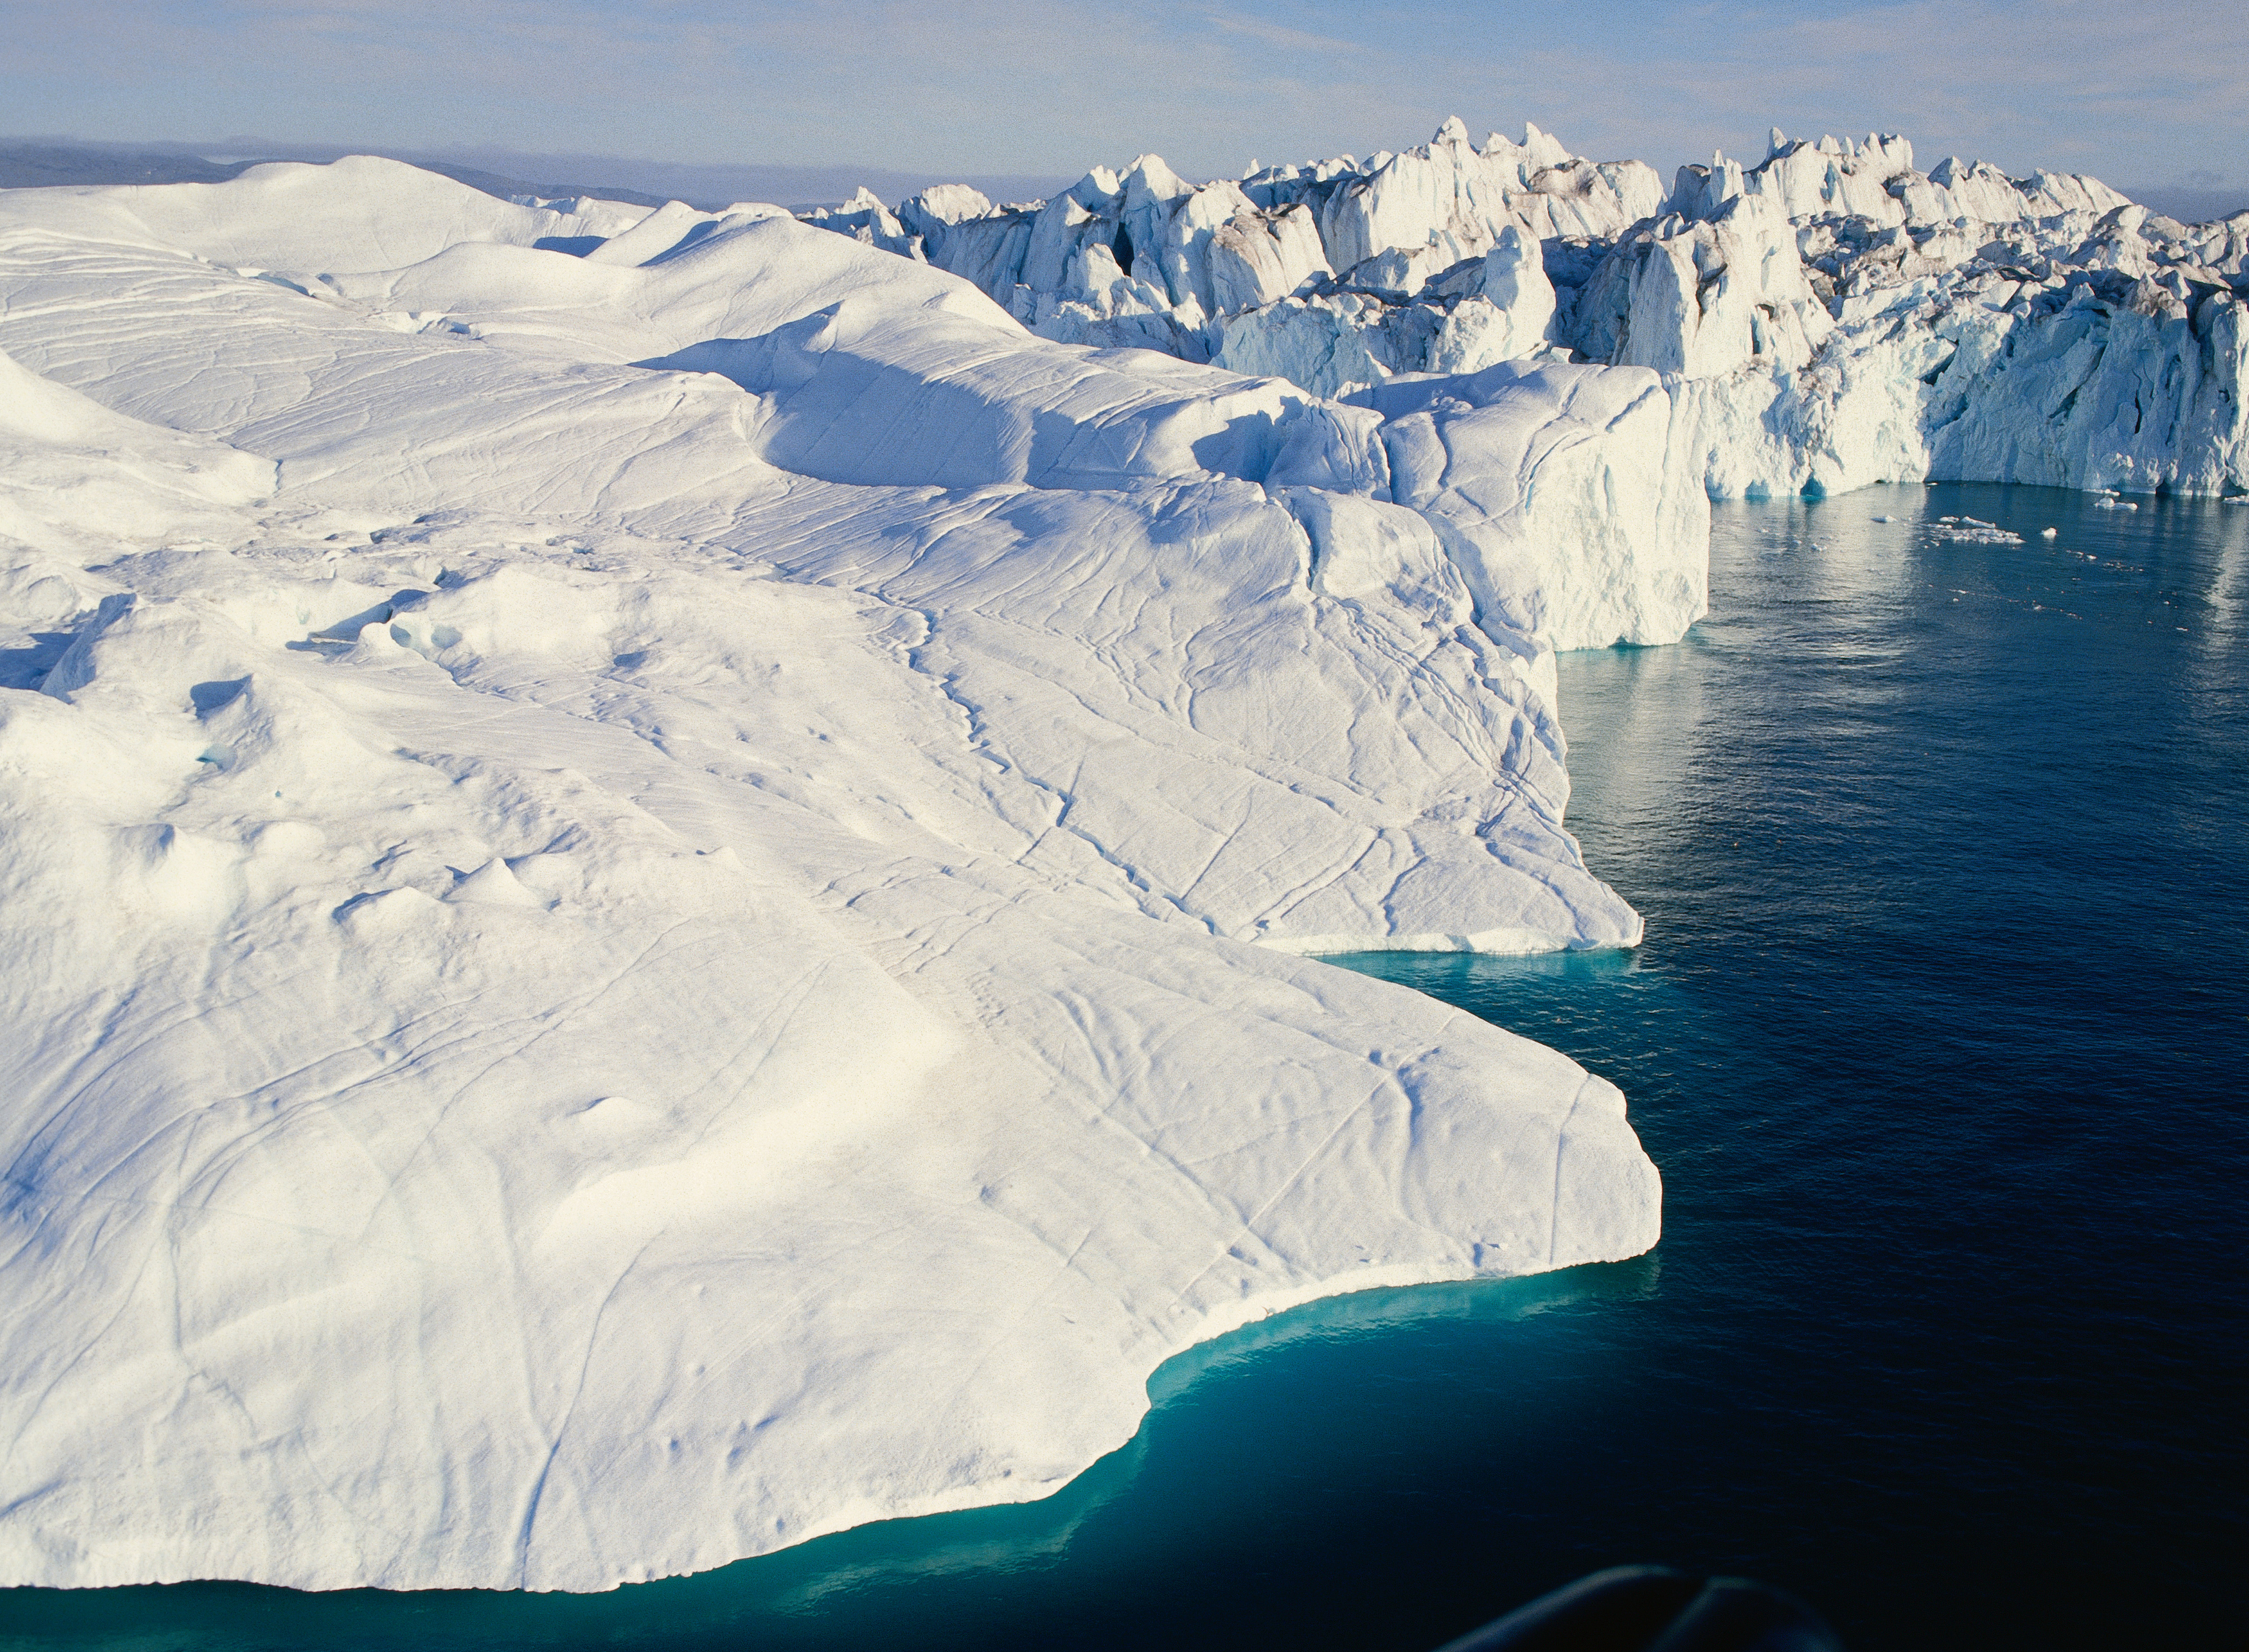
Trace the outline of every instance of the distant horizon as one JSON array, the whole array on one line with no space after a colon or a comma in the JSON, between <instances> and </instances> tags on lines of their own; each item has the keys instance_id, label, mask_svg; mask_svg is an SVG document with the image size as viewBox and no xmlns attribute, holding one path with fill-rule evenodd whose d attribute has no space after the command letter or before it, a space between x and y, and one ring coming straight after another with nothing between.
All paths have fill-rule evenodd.
<instances>
[{"instance_id":1,"label":"distant horizon","mask_svg":"<svg viewBox=\"0 0 2249 1652\"><path fill-rule=\"evenodd\" d=\"M791 206L823 204L846 198L864 186L891 203L939 182L966 182L997 202L1047 197L1083 176L939 173L908 168L677 162L654 157L526 150L500 144L378 145L337 141L294 142L239 134L211 141L171 139L126 141L45 133L0 134L0 150L86 151L122 157L169 155L220 164L274 161L327 162L349 155L375 155L414 164L434 162L488 173L502 179L541 188L602 189L679 199L705 209L750 199Z\"/></svg>"},{"instance_id":2,"label":"distant horizon","mask_svg":"<svg viewBox=\"0 0 2249 1652\"><path fill-rule=\"evenodd\" d=\"M492 180L561 192L609 192L616 198L678 199L704 210L752 200L798 209L836 203L863 186L890 204L938 183L966 183L996 203L1048 199L1097 165L1116 166L1131 156L1097 156L1076 171L1040 174L968 174L893 165L691 162L586 152L533 150L499 143L378 145L332 141L296 142L240 133L212 141L175 139L114 140L52 132L0 134L0 187L22 187L4 162L24 150L85 151L123 157L169 155L224 166L273 161L322 163L352 155L373 155L411 164L431 164L489 174ZM2102 176L2101 181L2149 209L2186 222L2204 222L2249 210L2249 186L2169 185ZM1668 182L1680 163L1627 155L1593 155L1594 161L1647 160ZM1331 156L1262 156L1267 164L1303 163ZM1750 166L1764 158L1757 153L1730 156ZM1915 148L1916 162L1924 169L1936 163ZM1790 137L1846 134L1805 132Z\"/></svg>"},{"instance_id":3,"label":"distant horizon","mask_svg":"<svg viewBox=\"0 0 2249 1652\"><path fill-rule=\"evenodd\" d=\"M1533 122L1593 160L1640 158L1665 174L1718 149L1749 162L1763 157L1765 133L1906 135L1925 169L1954 154L2021 176L2036 169L2090 175L2142 196L2249 196L2249 37L2222 13L2134 0L1902 0L1838 7L1821 0L1714 0L1689 8L1643 0L1585 0L1565 31L1518 0L960 0L939 14L891 0L110 0L83 9L0 0L11 51L0 68L0 100L12 126L100 143L232 142L169 134L256 134L261 148L588 158L646 167L786 169L952 179L1058 177L1154 151L1187 177L1238 177L1249 163L1404 149L1456 114L1477 137Z\"/></svg>"}]
</instances>

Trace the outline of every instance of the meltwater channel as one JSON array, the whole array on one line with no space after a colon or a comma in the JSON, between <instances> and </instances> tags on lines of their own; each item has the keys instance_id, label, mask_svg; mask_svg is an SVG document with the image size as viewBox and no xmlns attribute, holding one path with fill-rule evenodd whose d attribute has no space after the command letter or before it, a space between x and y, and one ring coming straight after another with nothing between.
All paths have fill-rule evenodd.
<instances>
[{"instance_id":1,"label":"meltwater channel","mask_svg":"<svg viewBox=\"0 0 2249 1652\"><path fill-rule=\"evenodd\" d=\"M1577 829L1592 864L1647 916L1639 952L1528 960L1372 955L1347 960L1558 1046L1620 1084L1667 1184L1666 1237L1647 1258L1539 1278L1351 1296L1255 1325L1166 1366L1140 1435L1047 1503L869 1526L708 1574L591 1597L291 1593L237 1585L0 1593L0 1649L966 1648L1335 1647L1418 1652L1591 1568L1636 1559L1750 1573L1803 1593L1859 1649L2239 1647L2249 1626L2243 1587L2249 1096L2249 507L2151 499L2128 511L2056 490L1946 485L1715 507L1711 616L1678 646L1564 657ZM1944 538L1940 517L1979 517L2023 535L2020 546Z\"/></svg>"}]
</instances>

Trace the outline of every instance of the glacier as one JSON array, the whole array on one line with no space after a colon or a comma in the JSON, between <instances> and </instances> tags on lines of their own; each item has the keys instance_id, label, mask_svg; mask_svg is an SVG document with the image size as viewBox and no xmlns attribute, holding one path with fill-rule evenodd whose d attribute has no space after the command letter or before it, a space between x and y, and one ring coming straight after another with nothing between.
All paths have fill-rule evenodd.
<instances>
[{"instance_id":1,"label":"glacier","mask_svg":"<svg viewBox=\"0 0 2249 1652\"><path fill-rule=\"evenodd\" d=\"M1570 836L1557 650L1674 642L1705 611L1709 499L1956 475L2141 492L2239 490L2248 217L2181 226L2087 179L1946 162L1921 175L1902 140L1773 141L1757 166L1592 162L1536 128L1477 146L1451 120L1425 147L1190 185L1150 155L1041 203L994 204L964 185L808 211L496 197L386 160L259 166L225 183L0 191L0 1583L81 1586L222 1576L293 1586L588 1589L708 1568L869 1520L1043 1496L1131 1435L1164 1359L1256 1316L1336 1291L1621 1259L1657 1242L1662 1189L1614 1087L1558 1054L1317 956L1381 947L1519 953L1635 945L1642 925Z\"/></svg>"}]
</instances>

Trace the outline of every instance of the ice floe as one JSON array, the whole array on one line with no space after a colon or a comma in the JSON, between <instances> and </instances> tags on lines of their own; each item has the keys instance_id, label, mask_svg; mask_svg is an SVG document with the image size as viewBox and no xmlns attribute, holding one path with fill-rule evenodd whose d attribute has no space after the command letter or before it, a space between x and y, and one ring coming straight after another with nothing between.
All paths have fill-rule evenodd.
<instances>
[{"instance_id":1,"label":"ice floe","mask_svg":"<svg viewBox=\"0 0 2249 1652\"><path fill-rule=\"evenodd\" d=\"M1991 523L1970 517L1948 516L1939 517L1932 527L1933 537L1940 542L2005 545L2020 545L2025 542L2022 536ZM2047 529L2044 536L2052 538L2055 530Z\"/></svg>"}]
</instances>

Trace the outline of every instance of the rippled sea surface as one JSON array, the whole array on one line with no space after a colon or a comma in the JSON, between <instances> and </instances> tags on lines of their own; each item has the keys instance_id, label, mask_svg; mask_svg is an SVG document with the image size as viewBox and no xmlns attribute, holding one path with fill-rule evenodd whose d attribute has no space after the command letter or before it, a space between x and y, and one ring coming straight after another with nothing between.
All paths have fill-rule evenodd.
<instances>
[{"instance_id":1,"label":"rippled sea surface","mask_svg":"<svg viewBox=\"0 0 2249 1652\"><path fill-rule=\"evenodd\" d=\"M1045 1504L877 1525L705 1575L593 1596L305 1594L220 1584L92 1592L0 1591L0 1648L1077 1648L1346 1646L1417 1652L1592 1567L1639 1559L1750 1573L1804 1593L1860 1649L2239 1647L2249 1631L2243 1428L2249 1394L2249 508L2149 499L2130 513L2053 490L1943 485L1715 508L1712 615L1681 646L1564 657L1576 828L1592 860L1647 917L1638 953L1529 960L1373 956L1347 960L1553 1044L1620 1084L1667 1184L1666 1238L1647 1258L1533 1279L1353 1296L1263 1323L1172 1363L1137 1440ZM1941 540L1940 515L1979 517L2023 534L2022 546Z\"/></svg>"}]
</instances>

